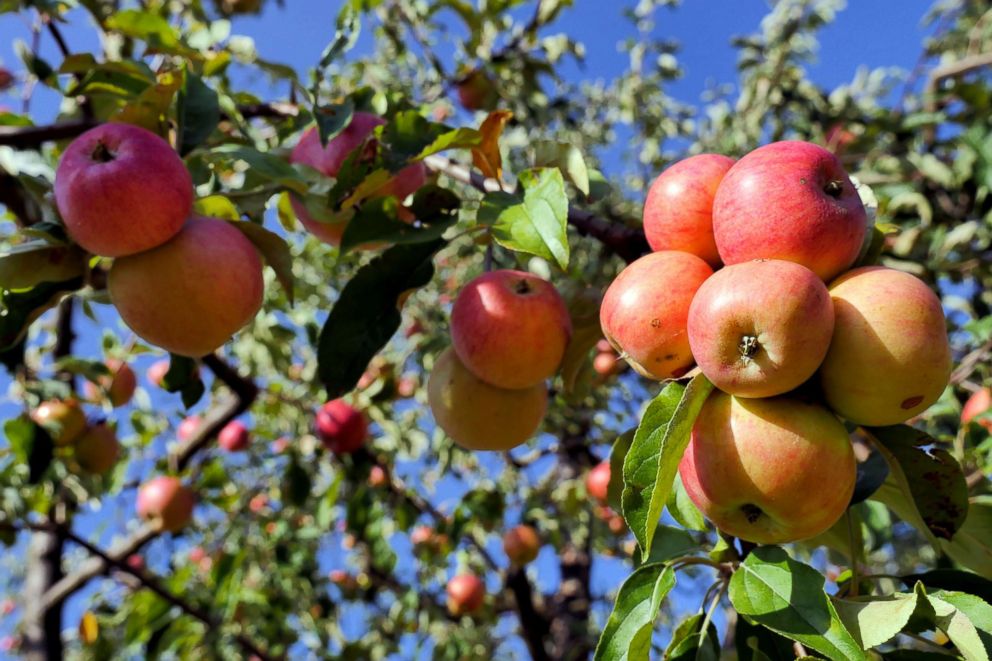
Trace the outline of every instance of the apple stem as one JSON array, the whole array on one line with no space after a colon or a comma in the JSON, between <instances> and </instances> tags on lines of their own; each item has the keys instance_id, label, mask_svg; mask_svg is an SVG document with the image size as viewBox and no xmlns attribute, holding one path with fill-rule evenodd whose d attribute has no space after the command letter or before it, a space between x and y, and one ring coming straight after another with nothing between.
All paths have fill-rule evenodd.
<instances>
[{"instance_id":1,"label":"apple stem","mask_svg":"<svg viewBox=\"0 0 992 661\"><path fill-rule=\"evenodd\" d=\"M824 187L824 192L828 195L837 199L839 199L843 192L843 182L839 180L830 180Z\"/></svg>"},{"instance_id":2,"label":"apple stem","mask_svg":"<svg viewBox=\"0 0 992 661\"><path fill-rule=\"evenodd\" d=\"M522 295L530 293L532 290L530 283L525 279L519 279L515 285L514 290L516 294Z\"/></svg>"},{"instance_id":3,"label":"apple stem","mask_svg":"<svg viewBox=\"0 0 992 661\"><path fill-rule=\"evenodd\" d=\"M742 337L738 347L743 360L746 364L757 353L760 348L757 337L750 335L746 335Z\"/></svg>"},{"instance_id":4,"label":"apple stem","mask_svg":"<svg viewBox=\"0 0 992 661\"><path fill-rule=\"evenodd\" d=\"M753 524L760 518L763 512L759 507L753 504L748 503L741 506L741 508L748 522Z\"/></svg>"},{"instance_id":5,"label":"apple stem","mask_svg":"<svg viewBox=\"0 0 992 661\"><path fill-rule=\"evenodd\" d=\"M101 163L106 163L114 160L115 154L111 151L109 147L102 142L98 142L92 152L91 156L94 161Z\"/></svg>"}]
</instances>

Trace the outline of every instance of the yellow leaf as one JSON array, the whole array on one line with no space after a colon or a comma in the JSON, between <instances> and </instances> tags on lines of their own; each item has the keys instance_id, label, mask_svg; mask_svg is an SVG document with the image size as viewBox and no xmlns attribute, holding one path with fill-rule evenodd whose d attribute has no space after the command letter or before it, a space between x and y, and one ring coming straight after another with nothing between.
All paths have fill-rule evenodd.
<instances>
[{"instance_id":1,"label":"yellow leaf","mask_svg":"<svg viewBox=\"0 0 992 661\"><path fill-rule=\"evenodd\" d=\"M512 112L508 110L495 110L489 114L480 127L479 131L483 135L480 145L472 150L473 164L488 178L492 178L502 182L502 168L501 155L499 147L499 139L506 124L512 116Z\"/></svg>"},{"instance_id":2,"label":"yellow leaf","mask_svg":"<svg viewBox=\"0 0 992 661\"><path fill-rule=\"evenodd\" d=\"M97 640L99 633L99 627L97 619L92 612L88 611L83 614L79 624L79 632L80 638L85 645L93 644Z\"/></svg>"},{"instance_id":3,"label":"yellow leaf","mask_svg":"<svg viewBox=\"0 0 992 661\"><path fill-rule=\"evenodd\" d=\"M183 77L180 71L160 73L157 78L157 83L148 87L111 117L111 121L137 125L164 136L167 129L166 117L175 95L181 86Z\"/></svg>"}]
</instances>

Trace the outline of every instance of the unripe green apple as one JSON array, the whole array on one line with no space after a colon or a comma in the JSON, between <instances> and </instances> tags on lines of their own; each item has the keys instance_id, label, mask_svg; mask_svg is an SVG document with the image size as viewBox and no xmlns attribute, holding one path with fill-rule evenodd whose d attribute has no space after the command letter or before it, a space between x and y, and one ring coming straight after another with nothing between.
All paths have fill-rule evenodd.
<instances>
[{"instance_id":1,"label":"unripe green apple","mask_svg":"<svg viewBox=\"0 0 992 661\"><path fill-rule=\"evenodd\" d=\"M195 496L191 489L183 485L177 477L159 476L143 484L139 489L137 499L137 513L143 519L150 521L161 529L170 532L177 532L187 525L191 518L195 502Z\"/></svg>"},{"instance_id":2,"label":"unripe green apple","mask_svg":"<svg viewBox=\"0 0 992 661\"><path fill-rule=\"evenodd\" d=\"M813 537L831 527L846 510L853 492L856 475L856 460L845 427L833 414L821 405L794 398L742 399L715 390L705 403L694 425L690 443L680 463L679 471L687 493L703 514L724 532L758 544L779 544Z\"/></svg>"},{"instance_id":3,"label":"unripe green apple","mask_svg":"<svg viewBox=\"0 0 992 661\"><path fill-rule=\"evenodd\" d=\"M450 613L455 616L470 615L480 610L483 605L485 597L485 585L479 577L473 574L459 574L450 579L446 588L447 596L447 605Z\"/></svg>"},{"instance_id":4,"label":"unripe green apple","mask_svg":"<svg viewBox=\"0 0 992 661\"><path fill-rule=\"evenodd\" d=\"M65 400L49 400L41 403L31 414L32 421L45 428L51 436L53 444L57 446L64 446L71 445L83 434L87 427L87 422L85 414L76 400L72 399Z\"/></svg>"},{"instance_id":5,"label":"unripe green apple","mask_svg":"<svg viewBox=\"0 0 992 661\"><path fill-rule=\"evenodd\" d=\"M876 265L852 270L830 284L830 293L834 301L835 326L830 347L820 371L820 381L827 404L842 417L856 424L878 426L898 424L923 412L939 398L948 382L952 361L943 310L939 299L924 282L907 273Z\"/></svg>"},{"instance_id":6,"label":"unripe green apple","mask_svg":"<svg viewBox=\"0 0 992 661\"><path fill-rule=\"evenodd\" d=\"M730 394L745 397L768 397L785 393L799 386L813 376L827 352L834 326L834 314L830 294L820 278L810 270L796 263L779 260L757 260L724 267L703 283L690 305L687 329L692 353L701 370L716 387Z\"/></svg>"},{"instance_id":7,"label":"unripe green apple","mask_svg":"<svg viewBox=\"0 0 992 661\"><path fill-rule=\"evenodd\" d=\"M181 232L163 245L139 254L116 259L109 273L108 286L111 299L126 324L142 339L178 355L198 357L211 353L229 340L231 336L251 321L261 307L263 292L262 262L253 244L237 229L228 222L214 218L193 217L183 227Z\"/></svg>"},{"instance_id":8,"label":"unripe green apple","mask_svg":"<svg viewBox=\"0 0 992 661\"><path fill-rule=\"evenodd\" d=\"M701 257L680 251L660 251L643 256L630 264L619 274L606 291L600 309L600 321L604 335L625 360L642 376L658 380L676 378L686 373L694 362L686 332L690 304L698 289L714 272Z\"/></svg>"},{"instance_id":9,"label":"unripe green apple","mask_svg":"<svg viewBox=\"0 0 992 661\"><path fill-rule=\"evenodd\" d=\"M535 434L543 419L547 404L547 389L542 383L526 389L509 390L495 387L479 379L460 362L453 349L449 347L438 355L428 381L428 401L436 422L458 445L470 450L508 450L527 441Z\"/></svg>"},{"instance_id":10,"label":"unripe green apple","mask_svg":"<svg viewBox=\"0 0 992 661\"><path fill-rule=\"evenodd\" d=\"M537 556L541 546L539 534L531 525L518 525L505 532L502 539L504 551L513 566L523 566L533 561Z\"/></svg>"},{"instance_id":11,"label":"unripe green apple","mask_svg":"<svg viewBox=\"0 0 992 661\"><path fill-rule=\"evenodd\" d=\"M111 470L117 462L120 452L120 445L113 429L103 422L89 427L85 433L76 440L74 448L74 456L76 461L84 471L94 474L104 474Z\"/></svg>"},{"instance_id":12,"label":"unripe green apple","mask_svg":"<svg viewBox=\"0 0 992 661\"><path fill-rule=\"evenodd\" d=\"M105 396L113 407L119 407L128 403L132 398L137 386L136 375L126 362L116 359L109 359L104 362L110 374L100 376L97 383L87 381L84 385L87 398L92 401L99 401Z\"/></svg>"}]
</instances>

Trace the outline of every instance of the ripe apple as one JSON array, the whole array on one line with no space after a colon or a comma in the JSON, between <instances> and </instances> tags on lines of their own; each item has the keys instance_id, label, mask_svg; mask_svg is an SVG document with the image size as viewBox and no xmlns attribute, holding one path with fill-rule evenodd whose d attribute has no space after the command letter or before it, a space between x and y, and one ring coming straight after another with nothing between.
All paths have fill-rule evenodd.
<instances>
[{"instance_id":1,"label":"ripe apple","mask_svg":"<svg viewBox=\"0 0 992 661\"><path fill-rule=\"evenodd\" d=\"M149 251L115 260L109 274L108 287L111 299L126 324L142 339L176 354L189 357L199 357L213 352L253 319L262 305L263 287L262 262L253 244L229 222L213 218L193 216L183 227L180 233L164 244Z\"/></svg>"},{"instance_id":2,"label":"ripe apple","mask_svg":"<svg viewBox=\"0 0 992 661\"><path fill-rule=\"evenodd\" d=\"M879 266L869 266L850 271L831 283L829 289L834 302L835 326L829 350L820 369L820 381L826 403L839 415L855 424L877 426L898 424L924 411L939 398L948 382L952 360L941 302L931 289L919 279L907 273Z\"/></svg>"},{"instance_id":3,"label":"ripe apple","mask_svg":"<svg viewBox=\"0 0 992 661\"><path fill-rule=\"evenodd\" d=\"M974 419L988 411L992 406L992 391L988 388L983 388L974 392L965 403L961 412L961 425L965 426ZM992 431L992 419L985 418L976 421L988 431Z\"/></svg>"},{"instance_id":4,"label":"ripe apple","mask_svg":"<svg viewBox=\"0 0 992 661\"><path fill-rule=\"evenodd\" d=\"M170 368L170 359L161 359L152 364L146 371L146 378L149 382L157 387L162 387L164 379Z\"/></svg>"},{"instance_id":5,"label":"ripe apple","mask_svg":"<svg viewBox=\"0 0 992 661\"><path fill-rule=\"evenodd\" d=\"M536 433L543 419L547 405L547 388L541 383L526 389L509 390L495 387L478 378L461 363L453 349L449 347L437 356L428 381L428 402L436 422L458 445L469 450L494 450L505 451L524 443Z\"/></svg>"},{"instance_id":6,"label":"ripe apple","mask_svg":"<svg viewBox=\"0 0 992 661\"><path fill-rule=\"evenodd\" d=\"M713 224L715 241L722 261L728 265L764 258L792 261L804 265L826 282L851 266L860 252L868 227L867 215L857 191L836 156L818 145L799 141L783 141L766 145L747 154L729 170L717 190L713 206Z\"/></svg>"},{"instance_id":7,"label":"ripe apple","mask_svg":"<svg viewBox=\"0 0 992 661\"><path fill-rule=\"evenodd\" d=\"M809 538L829 529L846 510L853 492L856 475L856 461L845 426L829 411L819 404L788 397L757 399L736 398L716 390L705 402L693 428L690 443L680 463L679 471L688 495L702 513L721 530L745 540L761 544L777 544Z\"/></svg>"},{"instance_id":8,"label":"ripe apple","mask_svg":"<svg viewBox=\"0 0 992 661\"><path fill-rule=\"evenodd\" d=\"M121 449L114 430L105 423L99 423L89 427L75 442L74 451L75 460L84 471L94 474L104 474L111 470L117 462Z\"/></svg>"},{"instance_id":9,"label":"ripe apple","mask_svg":"<svg viewBox=\"0 0 992 661\"><path fill-rule=\"evenodd\" d=\"M799 264L780 260L757 260L724 267L702 284L690 305L687 329L692 354L704 374L716 387L729 394L745 397L769 397L787 392L799 386L813 376L827 352L834 326L833 304L827 288L816 274Z\"/></svg>"},{"instance_id":10,"label":"ripe apple","mask_svg":"<svg viewBox=\"0 0 992 661\"><path fill-rule=\"evenodd\" d=\"M615 352L611 349L610 351L597 353L593 360L593 370L602 376L608 376L618 371L619 359Z\"/></svg>"},{"instance_id":11,"label":"ripe apple","mask_svg":"<svg viewBox=\"0 0 992 661\"><path fill-rule=\"evenodd\" d=\"M202 418L197 415L191 415L184 418L179 424L177 428L177 438L181 441L186 441L196 433L202 422Z\"/></svg>"},{"instance_id":12,"label":"ripe apple","mask_svg":"<svg viewBox=\"0 0 992 661\"><path fill-rule=\"evenodd\" d=\"M498 95L492 80L484 70L474 69L456 82L456 90L460 104L467 110L471 112L482 110L491 110L495 105L498 99Z\"/></svg>"},{"instance_id":13,"label":"ripe apple","mask_svg":"<svg viewBox=\"0 0 992 661\"><path fill-rule=\"evenodd\" d=\"M677 251L659 251L644 256L631 263L619 274L606 291L600 309L600 321L604 335L625 360L641 375L656 380L676 378L686 373L694 362L687 335L687 322L690 304L698 289L713 272L703 259L689 253Z\"/></svg>"},{"instance_id":14,"label":"ripe apple","mask_svg":"<svg viewBox=\"0 0 992 661\"><path fill-rule=\"evenodd\" d=\"M65 400L48 400L41 403L30 415L33 421L47 430L51 437L53 444L57 446L65 446L70 445L83 434L87 427L87 421L84 413L76 400L71 399Z\"/></svg>"},{"instance_id":15,"label":"ripe apple","mask_svg":"<svg viewBox=\"0 0 992 661\"><path fill-rule=\"evenodd\" d=\"M248 448L250 441L250 433L247 427L241 422L236 420L230 422L222 428L218 435L218 443L220 447L230 452L241 451Z\"/></svg>"},{"instance_id":16,"label":"ripe apple","mask_svg":"<svg viewBox=\"0 0 992 661\"><path fill-rule=\"evenodd\" d=\"M74 140L63 153L55 174L54 194L59 212L72 239L89 252L106 257L121 257L147 251L163 244L180 232L192 209L193 189L191 178L182 160L166 141L146 129L124 123L107 123L88 130Z\"/></svg>"},{"instance_id":17,"label":"ripe apple","mask_svg":"<svg viewBox=\"0 0 992 661\"><path fill-rule=\"evenodd\" d=\"M338 399L326 402L316 414L316 434L327 449L336 454L351 453L362 447L368 435L368 423L364 414L342 399Z\"/></svg>"},{"instance_id":18,"label":"ripe apple","mask_svg":"<svg viewBox=\"0 0 992 661\"><path fill-rule=\"evenodd\" d=\"M367 481L369 486L373 488L378 488L384 486L388 483L388 476L384 468L378 465L375 465L371 467Z\"/></svg>"},{"instance_id":19,"label":"ripe apple","mask_svg":"<svg viewBox=\"0 0 992 661\"><path fill-rule=\"evenodd\" d=\"M721 263L713 234L713 202L718 186L735 161L731 158L717 154L700 154L680 161L667 168L653 183L648 192L643 211L643 228L649 244L654 251L675 250L691 253L703 259L713 268L718 268Z\"/></svg>"},{"instance_id":20,"label":"ripe apple","mask_svg":"<svg viewBox=\"0 0 992 661\"><path fill-rule=\"evenodd\" d=\"M410 534L410 542L416 551L422 551L432 553L440 553L444 551L448 548L450 541L448 536L443 533L438 533L432 528L426 525L419 525L412 530Z\"/></svg>"},{"instance_id":21,"label":"ripe apple","mask_svg":"<svg viewBox=\"0 0 992 661\"><path fill-rule=\"evenodd\" d=\"M530 525L518 525L504 533L502 540L504 552L510 560L511 564L515 566L523 566L533 561L538 555L541 544L538 532Z\"/></svg>"},{"instance_id":22,"label":"ripe apple","mask_svg":"<svg viewBox=\"0 0 992 661\"><path fill-rule=\"evenodd\" d=\"M269 505L269 497L264 493L258 493L251 498L248 505L249 509L252 513L259 514Z\"/></svg>"},{"instance_id":23,"label":"ripe apple","mask_svg":"<svg viewBox=\"0 0 992 661\"><path fill-rule=\"evenodd\" d=\"M116 359L108 359L104 362L110 374L100 376L97 383L87 381L84 386L87 399L94 401L99 401L105 396L113 407L119 407L128 403L132 398L137 386L136 374L126 362Z\"/></svg>"},{"instance_id":24,"label":"ripe apple","mask_svg":"<svg viewBox=\"0 0 992 661\"><path fill-rule=\"evenodd\" d=\"M366 112L354 112L350 124L322 147L316 126L307 129L291 153L290 162L309 166L329 177L336 177L348 156L357 148L364 146L370 147L369 139L376 127L387 123L384 118ZM402 169L388 182L373 193L372 197L395 196L401 201L424 185L427 172L423 163L417 162ZM347 223L343 222L336 223L322 222L310 215L302 201L292 196L291 204L295 214L307 230L326 243L335 246L339 245ZM370 155L375 149L369 149Z\"/></svg>"},{"instance_id":25,"label":"ripe apple","mask_svg":"<svg viewBox=\"0 0 992 661\"><path fill-rule=\"evenodd\" d=\"M12 72L4 67L0 67L0 91L4 91L13 86L15 78Z\"/></svg>"},{"instance_id":26,"label":"ripe apple","mask_svg":"<svg viewBox=\"0 0 992 661\"><path fill-rule=\"evenodd\" d=\"M137 512L140 517L151 522L162 530L175 533L184 528L191 519L195 502L195 496L191 489L183 485L178 478L166 476L158 476L143 484L139 489L137 499Z\"/></svg>"},{"instance_id":27,"label":"ripe apple","mask_svg":"<svg viewBox=\"0 0 992 661\"><path fill-rule=\"evenodd\" d=\"M345 596L353 595L360 587L356 578L345 570L335 569L329 572L328 577L329 581L340 589Z\"/></svg>"},{"instance_id":28,"label":"ripe apple","mask_svg":"<svg viewBox=\"0 0 992 661\"><path fill-rule=\"evenodd\" d=\"M145 562L143 556L136 554L131 554L126 558L125 562L127 566L134 570L139 572L144 570L145 566Z\"/></svg>"},{"instance_id":29,"label":"ripe apple","mask_svg":"<svg viewBox=\"0 0 992 661\"><path fill-rule=\"evenodd\" d=\"M473 574L459 574L450 579L446 587L448 611L455 616L470 615L482 609L485 597L485 586L481 579Z\"/></svg>"},{"instance_id":30,"label":"ripe apple","mask_svg":"<svg viewBox=\"0 0 992 661\"><path fill-rule=\"evenodd\" d=\"M552 284L530 273L511 270L497 270L480 275L463 287L454 304L451 315L451 335L454 349L463 365L480 379L496 387L511 389L526 389L540 384L558 370L571 336L571 320L565 303Z\"/></svg>"},{"instance_id":31,"label":"ripe apple","mask_svg":"<svg viewBox=\"0 0 992 661\"><path fill-rule=\"evenodd\" d=\"M611 477L611 469L609 460L604 460L594 467L587 473L585 482L587 493L593 498L605 505L608 501L608 489Z\"/></svg>"}]
</instances>

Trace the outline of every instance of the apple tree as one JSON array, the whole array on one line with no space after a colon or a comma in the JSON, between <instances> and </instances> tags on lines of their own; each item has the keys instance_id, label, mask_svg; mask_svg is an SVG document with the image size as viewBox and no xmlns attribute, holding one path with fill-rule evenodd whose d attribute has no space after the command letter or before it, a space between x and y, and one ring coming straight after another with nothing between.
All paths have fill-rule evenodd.
<instances>
[{"instance_id":1,"label":"apple tree","mask_svg":"<svg viewBox=\"0 0 992 661\"><path fill-rule=\"evenodd\" d=\"M679 3L647 0L587 10L564 0L343 0L321 57L305 72L266 58L240 27L250 15L279 22L284 2L267 0L0 0L0 20L23 19L18 64L0 67L0 361L5 369L0 474L0 540L4 541L0 651L32 659L144 657L198 658L869 659L989 658L992 653L992 298L992 87L992 20L984 2L939 0L925 17L932 29L913 71L872 70L829 90L808 78L819 32L844 5L839 0L781 0L750 35L739 37L733 93L714 91L703 108L688 106L666 91L684 73L675 42L657 37L655 18ZM614 79L580 79L585 47L562 30L563 17L588 11L627 25L629 68ZM728 369L718 330L745 317L766 329L732 335ZM675 215L695 229L677 241L669 231ZM41 98L57 99L54 119L36 109ZM730 279L738 310L720 309ZM781 340L781 362L763 362ZM651 185L664 170L672 185Z\"/></svg>"}]
</instances>

